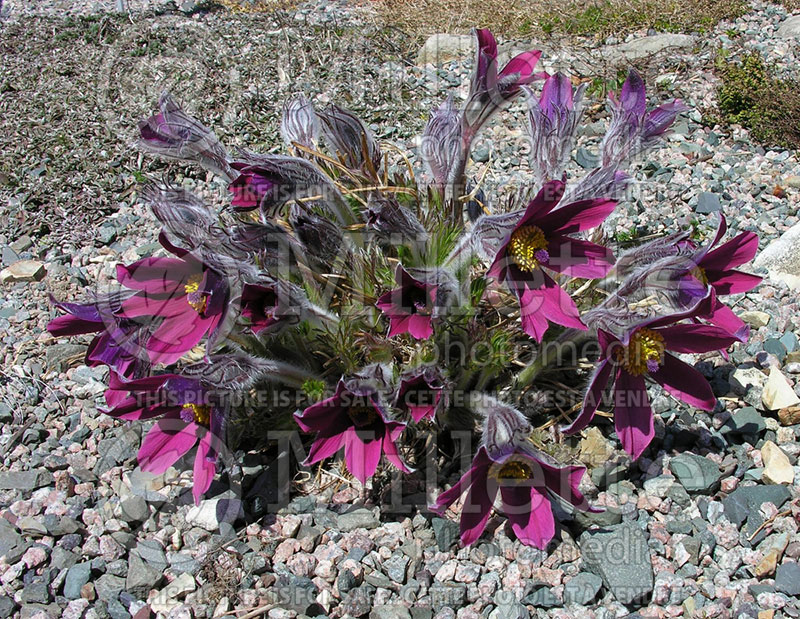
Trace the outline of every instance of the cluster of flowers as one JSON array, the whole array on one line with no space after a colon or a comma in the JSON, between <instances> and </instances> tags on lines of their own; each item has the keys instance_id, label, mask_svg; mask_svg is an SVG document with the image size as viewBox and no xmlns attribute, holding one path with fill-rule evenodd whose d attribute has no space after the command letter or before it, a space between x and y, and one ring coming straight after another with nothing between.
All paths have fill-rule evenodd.
<instances>
[{"instance_id":1,"label":"cluster of flowers","mask_svg":"<svg viewBox=\"0 0 800 619\"><path fill-rule=\"evenodd\" d=\"M138 452L141 469L161 474L195 447L193 493L198 502L216 475L232 412L231 396L267 383L291 389L306 403L290 410L300 429L315 435L305 464L317 463L343 450L347 468L362 484L376 472L382 455L400 471L409 472L401 436L455 426L456 410L483 433L471 469L431 507L440 513L466 493L461 519L462 541L469 545L482 534L499 492L504 512L520 541L544 548L556 532L550 499L557 495L577 509L592 510L578 488L585 468L557 465L532 439L531 415L510 404L512 387L529 387L536 382L538 358L516 376L508 363L437 363L437 353L455 339L490 342L495 351L513 338L565 341L577 333L596 333L602 352L577 419L562 432L577 433L592 420L612 379L616 433L631 457L638 458L653 438L653 416L646 393L647 377L690 405L711 411L716 401L705 378L673 354L722 350L747 337L747 329L720 298L752 289L759 278L733 270L754 257L757 237L745 232L724 243L725 219L712 240L701 246L682 231L633 248L616 259L610 248L586 237L610 215L631 179L622 169L636 156L659 143L684 106L675 100L648 111L643 80L632 71L617 97L610 97L611 123L601 145L600 166L568 186L565 173L583 108L584 85L575 89L567 76L534 71L541 52L520 53L498 72L496 41L488 30L476 30L477 54L468 98L459 110L450 97L430 116L419 151L428 176L419 179L405 155L393 163L362 121L336 105L318 111L300 95L285 105L280 131L292 155L228 152L211 131L189 115L166 93L159 101L160 113L140 123L140 145L167 158L191 161L227 180L231 206L219 214L189 192L169 185L149 186L142 195L162 225L159 241L171 257L151 257L117 267L118 290L81 304L53 301L64 313L48 325L54 336L94 333L85 362L111 368L106 413L123 420L156 420ZM527 93L533 179L518 192L517 209L490 215L484 191L466 173L472 142L488 120L522 93ZM466 407L454 402L458 392L475 394ZM518 309L520 321L497 321ZM528 86L543 80L538 97Z\"/></svg>"}]
</instances>

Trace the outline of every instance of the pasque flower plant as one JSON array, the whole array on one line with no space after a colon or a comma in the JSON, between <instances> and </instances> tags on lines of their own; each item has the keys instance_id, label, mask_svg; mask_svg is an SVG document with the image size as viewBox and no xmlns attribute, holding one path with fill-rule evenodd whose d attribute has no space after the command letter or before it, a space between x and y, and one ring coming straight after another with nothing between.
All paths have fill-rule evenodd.
<instances>
[{"instance_id":1,"label":"pasque flower plant","mask_svg":"<svg viewBox=\"0 0 800 619\"><path fill-rule=\"evenodd\" d=\"M155 154L196 164L219 177L229 196L221 213L181 187L156 182L141 193L161 225L161 254L116 267L120 291L79 304L58 300L50 331L55 337L92 335L86 362L110 367L105 412L122 420L150 424L139 453L139 466L159 474L191 457L194 500L198 502L234 463L225 454L268 449L269 430L295 429L308 436L305 464L340 481L347 475L377 491L394 474L419 490L430 457L450 474L457 456L453 430L476 437L471 465L451 487L430 501L435 512L461 505L461 542L477 541L496 509L522 543L545 548L559 527L555 513L592 508L581 487L587 470L577 463L574 435L587 426L601 407L612 413L620 445L635 459L655 446L648 390L651 382L690 406L711 411L717 402L707 381L681 354L721 352L747 338L747 330L725 299L753 288L760 280L738 269L756 253L757 237L745 230L724 243L726 219L705 240L681 230L625 250L603 228L636 176L631 160L661 143L684 104L670 100L649 108L643 80L632 70L620 93L609 98L610 121L596 169L571 179L568 163L584 110L585 85L539 67L540 51L524 52L498 68L498 45L488 30L476 30L477 49L469 91L461 106L452 94L432 112L417 152L398 155L398 145L387 148L353 112L332 104L321 109L299 94L282 109L280 132L290 154L257 153L240 148L232 155L206 126L189 115L168 93L160 97L158 114L140 123L140 145ZM526 98L532 173L510 200L502 198L471 165L472 142L495 115ZM566 381L587 389L577 416L561 428L564 407L528 397ZM575 353L567 364L551 351L569 345ZM599 359L575 347L582 342L599 344ZM711 231L715 222L701 222L700 231Z\"/></svg>"}]
</instances>

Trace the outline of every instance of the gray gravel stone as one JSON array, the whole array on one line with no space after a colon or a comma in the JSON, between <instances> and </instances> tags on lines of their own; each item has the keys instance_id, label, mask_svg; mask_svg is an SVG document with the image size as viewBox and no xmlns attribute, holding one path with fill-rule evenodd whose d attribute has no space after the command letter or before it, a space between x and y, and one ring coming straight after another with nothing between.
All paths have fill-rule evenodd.
<instances>
[{"instance_id":1,"label":"gray gravel stone","mask_svg":"<svg viewBox=\"0 0 800 619\"><path fill-rule=\"evenodd\" d=\"M800 564L793 561L785 561L776 569L775 586L776 590L787 595L794 596L800 596Z\"/></svg>"},{"instance_id":2,"label":"gray gravel stone","mask_svg":"<svg viewBox=\"0 0 800 619\"><path fill-rule=\"evenodd\" d=\"M364 508L357 508L338 516L338 529L343 532L348 532L360 528L373 529L379 526L380 522L372 510Z\"/></svg>"},{"instance_id":3,"label":"gray gravel stone","mask_svg":"<svg viewBox=\"0 0 800 619\"><path fill-rule=\"evenodd\" d=\"M81 589L89 580L91 576L91 566L90 562L78 563L69 568L64 584L64 596L68 599L76 599L80 597Z\"/></svg>"},{"instance_id":4,"label":"gray gravel stone","mask_svg":"<svg viewBox=\"0 0 800 619\"><path fill-rule=\"evenodd\" d=\"M756 485L758 486L742 487L738 488L722 501L725 515L731 522L739 526L744 522L753 511L758 511L761 505L766 502L772 503L779 508L791 497L790 491L784 486L770 486Z\"/></svg>"},{"instance_id":5,"label":"gray gravel stone","mask_svg":"<svg viewBox=\"0 0 800 619\"><path fill-rule=\"evenodd\" d=\"M0 471L0 489L5 490L32 490L49 485L52 481L52 475L45 471Z\"/></svg>"},{"instance_id":6,"label":"gray gravel stone","mask_svg":"<svg viewBox=\"0 0 800 619\"><path fill-rule=\"evenodd\" d=\"M432 519L432 525L436 542L440 551L447 552L459 539L460 532L459 525L451 520L436 517Z\"/></svg>"},{"instance_id":7,"label":"gray gravel stone","mask_svg":"<svg viewBox=\"0 0 800 619\"><path fill-rule=\"evenodd\" d=\"M606 586L620 603L627 605L646 605L653 590L654 578L648 545L641 528L634 523L625 523L604 531L588 531L581 535L580 540L581 552L586 570L601 577Z\"/></svg>"},{"instance_id":8,"label":"gray gravel stone","mask_svg":"<svg viewBox=\"0 0 800 619\"><path fill-rule=\"evenodd\" d=\"M565 605L573 604L584 605L588 604L595 599L602 585L602 578L592 573L586 572L582 572L565 583L563 596Z\"/></svg>"},{"instance_id":9,"label":"gray gravel stone","mask_svg":"<svg viewBox=\"0 0 800 619\"><path fill-rule=\"evenodd\" d=\"M683 453L671 459L669 463L669 468L686 490L691 493L708 494L714 490L722 476L717 464L707 458L690 453Z\"/></svg>"}]
</instances>

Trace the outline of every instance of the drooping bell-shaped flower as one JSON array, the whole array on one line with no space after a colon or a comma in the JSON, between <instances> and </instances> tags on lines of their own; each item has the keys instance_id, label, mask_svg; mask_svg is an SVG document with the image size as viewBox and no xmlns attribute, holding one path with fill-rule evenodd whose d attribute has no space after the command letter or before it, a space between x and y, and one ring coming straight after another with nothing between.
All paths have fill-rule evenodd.
<instances>
[{"instance_id":1,"label":"drooping bell-shaped flower","mask_svg":"<svg viewBox=\"0 0 800 619\"><path fill-rule=\"evenodd\" d=\"M445 399L444 382L441 375L441 371L435 366L423 366L409 371L401 375L399 384L394 399L395 408L408 413L416 424L424 419L433 419Z\"/></svg>"},{"instance_id":2,"label":"drooping bell-shaped flower","mask_svg":"<svg viewBox=\"0 0 800 619\"><path fill-rule=\"evenodd\" d=\"M407 472L411 470L401 458L397 449L397 441L407 425L388 418L377 391L366 388L350 391L343 378L338 384L333 396L307 408L301 413L294 414L298 424L305 432L315 432L316 436L304 464L310 465L332 456L344 447L345 463L351 474L363 484L376 470L382 454L400 470Z\"/></svg>"},{"instance_id":3,"label":"drooping bell-shaped flower","mask_svg":"<svg viewBox=\"0 0 800 619\"><path fill-rule=\"evenodd\" d=\"M376 305L390 320L389 337L408 332L416 339L428 339L433 333L433 316L438 287L437 283L431 283L412 276L402 265L398 264L395 275L395 280L398 287L384 294L377 300Z\"/></svg>"},{"instance_id":4,"label":"drooping bell-shaped flower","mask_svg":"<svg viewBox=\"0 0 800 619\"><path fill-rule=\"evenodd\" d=\"M486 447L480 446L471 467L450 489L440 494L430 511L441 514L463 494L466 493L460 517L461 542L466 547L479 539L499 498L499 509L505 515L518 539L524 544L544 549L555 535L555 524L550 495L557 495L577 509L589 511L599 511L592 508L578 488L586 469L578 466L559 467L549 462L545 455L535 450L532 446L528 449L516 448L495 459L489 456Z\"/></svg>"},{"instance_id":5,"label":"drooping bell-shaped flower","mask_svg":"<svg viewBox=\"0 0 800 619\"><path fill-rule=\"evenodd\" d=\"M227 152L213 132L183 110L168 92L163 92L159 99L159 113L139 123L140 145L147 150L169 159L196 162L204 168L231 180L237 175L231 171Z\"/></svg>"},{"instance_id":6,"label":"drooping bell-shaped flower","mask_svg":"<svg viewBox=\"0 0 800 619\"><path fill-rule=\"evenodd\" d=\"M537 185L541 185L548 180L560 178L566 168L574 143L576 130L583 111L582 99L587 84L582 84L574 93L569 78L560 72L547 77L541 95L538 99L531 93L529 100L529 130L532 141L531 146L531 162Z\"/></svg>"}]
</instances>

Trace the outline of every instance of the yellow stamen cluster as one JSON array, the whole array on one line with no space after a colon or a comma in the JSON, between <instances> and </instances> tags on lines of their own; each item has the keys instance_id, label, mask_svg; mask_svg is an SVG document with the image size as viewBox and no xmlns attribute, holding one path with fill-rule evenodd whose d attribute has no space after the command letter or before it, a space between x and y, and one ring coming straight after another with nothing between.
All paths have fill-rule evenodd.
<instances>
[{"instance_id":1,"label":"yellow stamen cluster","mask_svg":"<svg viewBox=\"0 0 800 619\"><path fill-rule=\"evenodd\" d=\"M208 426L210 421L210 407L208 406L190 403L182 406L184 412L192 416L195 422L204 426Z\"/></svg>"},{"instance_id":2,"label":"yellow stamen cluster","mask_svg":"<svg viewBox=\"0 0 800 619\"><path fill-rule=\"evenodd\" d=\"M629 374L639 376L649 372L648 363L662 365L664 358L665 350L664 337L652 329L642 328L632 335L629 344L616 352L616 359Z\"/></svg>"},{"instance_id":3,"label":"yellow stamen cluster","mask_svg":"<svg viewBox=\"0 0 800 619\"><path fill-rule=\"evenodd\" d=\"M499 480L527 480L532 478L533 476L531 469L527 464L518 460L512 460L504 464L495 472L494 476Z\"/></svg>"},{"instance_id":4,"label":"yellow stamen cluster","mask_svg":"<svg viewBox=\"0 0 800 619\"><path fill-rule=\"evenodd\" d=\"M690 270L690 274L696 279L705 285L708 285L708 278L704 268L697 266Z\"/></svg>"},{"instance_id":5,"label":"yellow stamen cluster","mask_svg":"<svg viewBox=\"0 0 800 619\"><path fill-rule=\"evenodd\" d=\"M202 274L195 274L190 276L184 288L187 298L188 303L198 314L202 314L206 310L207 304L207 300L205 295L199 292L199 288L203 278Z\"/></svg>"},{"instance_id":6,"label":"yellow stamen cluster","mask_svg":"<svg viewBox=\"0 0 800 619\"><path fill-rule=\"evenodd\" d=\"M508 245L508 253L520 269L524 271L531 272L538 268L539 264L536 254L547 247L547 242L544 234L542 230L536 226L523 226L513 232Z\"/></svg>"}]
</instances>

